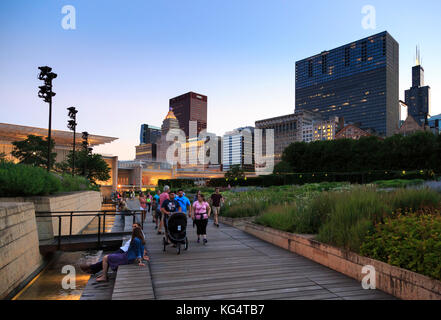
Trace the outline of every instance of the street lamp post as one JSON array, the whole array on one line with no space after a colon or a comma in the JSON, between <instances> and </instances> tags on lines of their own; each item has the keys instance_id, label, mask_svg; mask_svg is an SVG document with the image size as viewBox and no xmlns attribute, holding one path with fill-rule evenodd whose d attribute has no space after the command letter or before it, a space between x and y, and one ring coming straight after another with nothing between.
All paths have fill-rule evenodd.
<instances>
[{"instance_id":1,"label":"street lamp post","mask_svg":"<svg viewBox=\"0 0 441 320\"><path fill-rule=\"evenodd\" d=\"M75 172L75 161L76 141L76 125L77 127L76 119L76 115L78 111L77 111L75 107L71 107L66 109L69 111L68 115L71 120L68 121L68 128L73 131L73 150L72 169L72 176L74 176Z\"/></svg>"},{"instance_id":2,"label":"street lamp post","mask_svg":"<svg viewBox=\"0 0 441 320\"><path fill-rule=\"evenodd\" d=\"M44 81L44 85L39 87L40 91L38 92L38 96L42 99L49 104L49 113L48 136L48 149L47 170L50 171L51 165L51 132L52 110L52 97L56 95L52 90L52 80L57 78L57 74L53 73L51 68L47 66L37 68L41 71L37 79Z\"/></svg>"}]
</instances>

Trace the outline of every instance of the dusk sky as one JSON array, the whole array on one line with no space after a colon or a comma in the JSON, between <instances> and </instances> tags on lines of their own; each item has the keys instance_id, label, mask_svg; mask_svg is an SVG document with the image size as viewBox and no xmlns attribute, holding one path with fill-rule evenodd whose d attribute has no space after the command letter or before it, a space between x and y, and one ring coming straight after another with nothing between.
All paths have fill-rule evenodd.
<instances>
[{"instance_id":1,"label":"dusk sky","mask_svg":"<svg viewBox=\"0 0 441 320\"><path fill-rule=\"evenodd\" d=\"M400 43L400 98L404 100L404 90L411 86L411 68L415 63L415 46L420 45L426 84L432 87L432 116L441 113L441 66L440 59L441 1L388 0L384 1L325 0L305 1L283 0L160 0L129 1L97 0L15 0L0 2L0 96L0 122L47 128L48 122L48 107L38 96L38 66L49 65L58 76L54 83L53 129L67 130L67 107L74 106L79 110L77 131L120 138L115 142L95 149L96 152L118 155L121 160L134 159L135 145L139 144L140 125L144 123L160 126L168 110L169 99L189 91L194 91L208 96L208 131L221 135L237 127L252 125L257 120L293 113L295 103L295 61L386 30ZM66 4L76 8L76 30L64 30L61 24L64 15L61 11ZM376 29L363 29L361 8L370 4L376 8Z\"/></svg>"}]
</instances>

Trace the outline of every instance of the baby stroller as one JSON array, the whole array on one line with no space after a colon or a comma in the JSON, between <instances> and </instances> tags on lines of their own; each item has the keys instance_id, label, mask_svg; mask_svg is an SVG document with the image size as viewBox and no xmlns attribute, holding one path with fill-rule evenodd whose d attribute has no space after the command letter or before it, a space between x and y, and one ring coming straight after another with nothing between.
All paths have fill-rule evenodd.
<instances>
[{"instance_id":1,"label":"baby stroller","mask_svg":"<svg viewBox=\"0 0 441 320\"><path fill-rule=\"evenodd\" d=\"M176 246L177 254L180 254L181 249L181 245L184 245L184 250L188 250L188 239L186 235L187 220L187 216L183 213L174 213L166 220L167 230L167 234L170 241ZM166 252L166 246L169 244L165 236L163 239L163 251Z\"/></svg>"}]
</instances>

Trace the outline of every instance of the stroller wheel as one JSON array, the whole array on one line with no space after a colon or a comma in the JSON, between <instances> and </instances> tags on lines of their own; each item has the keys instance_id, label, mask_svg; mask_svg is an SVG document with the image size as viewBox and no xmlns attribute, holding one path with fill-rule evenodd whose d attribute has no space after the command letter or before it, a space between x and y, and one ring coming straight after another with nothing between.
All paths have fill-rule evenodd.
<instances>
[{"instance_id":1,"label":"stroller wheel","mask_svg":"<svg viewBox=\"0 0 441 320\"><path fill-rule=\"evenodd\" d=\"M189 242L187 237L185 240L184 250L188 250L188 246Z\"/></svg>"},{"instance_id":2,"label":"stroller wheel","mask_svg":"<svg viewBox=\"0 0 441 320\"><path fill-rule=\"evenodd\" d=\"M178 256L179 255L181 250L181 246L180 243L177 243L176 247L177 251Z\"/></svg>"}]
</instances>

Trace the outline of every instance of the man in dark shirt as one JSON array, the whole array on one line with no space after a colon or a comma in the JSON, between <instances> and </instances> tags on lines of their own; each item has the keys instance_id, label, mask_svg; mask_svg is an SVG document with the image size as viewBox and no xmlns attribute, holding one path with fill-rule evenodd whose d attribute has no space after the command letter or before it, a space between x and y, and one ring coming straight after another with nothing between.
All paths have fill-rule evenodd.
<instances>
[{"instance_id":1,"label":"man in dark shirt","mask_svg":"<svg viewBox=\"0 0 441 320\"><path fill-rule=\"evenodd\" d=\"M214 193L211 195L210 200L212 207L212 211L214 215L214 223L218 228L219 226L218 219L218 215L220 211L221 202L222 204L224 201L223 196L220 194L219 189L220 188L216 188Z\"/></svg>"},{"instance_id":2,"label":"man in dark shirt","mask_svg":"<svg viewBox=\"0 0 441 320\"><path fill-rule=\"evenodd\" d=\"M176 195L174 191L170 191L169 195L169 199L164 200L161 206L161 211L163 214L164 228L167 239L168 241L167 228L167 221L169 217L172 213L178 212L182 212L182 210L179 204L175 199L175 195Z\"/></svg>"}]
</instances>

